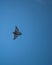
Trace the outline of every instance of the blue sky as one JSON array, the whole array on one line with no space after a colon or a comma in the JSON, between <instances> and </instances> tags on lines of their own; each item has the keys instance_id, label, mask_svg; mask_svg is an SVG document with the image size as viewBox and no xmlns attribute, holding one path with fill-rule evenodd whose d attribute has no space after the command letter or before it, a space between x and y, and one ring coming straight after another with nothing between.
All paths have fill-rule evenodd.
<instances>
[{"instance_id":1,"label":"blue sky","mask_svg":"<svg viewBox=\"0 0 52 65\"><path fill-rule=\"evenodd\" d=\"M0 0L0 65L52 65L52 1L50 0L12 0L2 1ZM13 36L12 32L14 31L16 25L17 26L18 26L19 29L22 33L21 37L20 35L16 40L13 40Z\"/></svg>"}]
</instances>

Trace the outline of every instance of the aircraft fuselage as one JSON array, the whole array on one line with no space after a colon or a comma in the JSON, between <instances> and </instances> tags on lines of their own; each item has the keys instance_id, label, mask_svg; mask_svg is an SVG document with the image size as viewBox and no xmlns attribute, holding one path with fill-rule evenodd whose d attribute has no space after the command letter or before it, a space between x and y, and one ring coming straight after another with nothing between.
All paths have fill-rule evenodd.
<instances>
[{"instance_id":1,"label":"aircraft fuselage","mask_svg":"<svg viewBox=\"0 0 52 65\"><path fill-rule=\"evenodd\" d=\"M17 35L21 35L23 33L19 32L13 32L13 34Z\"/></svg>"}]
</instances>

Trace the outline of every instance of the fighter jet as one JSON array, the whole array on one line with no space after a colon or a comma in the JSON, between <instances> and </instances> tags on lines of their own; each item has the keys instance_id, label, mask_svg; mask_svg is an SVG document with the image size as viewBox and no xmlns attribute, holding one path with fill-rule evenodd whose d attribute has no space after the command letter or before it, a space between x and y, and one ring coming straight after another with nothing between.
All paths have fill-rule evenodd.
<instances>
[{"instance_id":1,"label":"fighter jet","mask_svg":"<svg viewBox=\"0 0 52 65\"><path fill-rule=\"evenodd\" d=\"M23 35L22 34L19 30L17 26L15 26L15 31L13 32L14 36L13 40L15 40L19 35Z\"/></svg>"}]
</instances>

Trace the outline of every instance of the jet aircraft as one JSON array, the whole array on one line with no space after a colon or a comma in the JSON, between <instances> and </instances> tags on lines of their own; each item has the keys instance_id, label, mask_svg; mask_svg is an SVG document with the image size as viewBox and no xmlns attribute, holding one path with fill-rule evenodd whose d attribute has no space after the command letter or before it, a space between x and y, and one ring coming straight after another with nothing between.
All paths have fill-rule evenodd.
<instances>
[{"instance_id":1,"label":"jet aircraft","mask_svg":"<svg viewBox=\"0 0 52 65\"><path fill-rule=\"evenodd\" d=\"M15 31L13 32L14 36L13 40L15 40L19 35L23 35L22 34L19 30L17 26L15 26Z\"/></svg>"}]
</instances>

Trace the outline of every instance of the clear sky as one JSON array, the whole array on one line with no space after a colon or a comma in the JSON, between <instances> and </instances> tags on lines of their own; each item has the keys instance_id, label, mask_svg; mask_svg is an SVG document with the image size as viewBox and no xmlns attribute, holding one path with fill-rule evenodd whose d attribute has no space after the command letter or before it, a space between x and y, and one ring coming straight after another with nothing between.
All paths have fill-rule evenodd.
<instances>
[{"instance_id":1,"label":"clear sky","mask_svg":"<svg viewBox=\"0 0 52 65\"><path fill-rule=\"evenodd\" d=\"M2 0L2 1L0 0L0 65L52 65L52 1L50 0ZM16 40L13 40L13 35L12 31L13 32L15 28L15 26L18 26L19 29L22 33L21 37L20 35Z\"/></svg>"}]
</instances>

